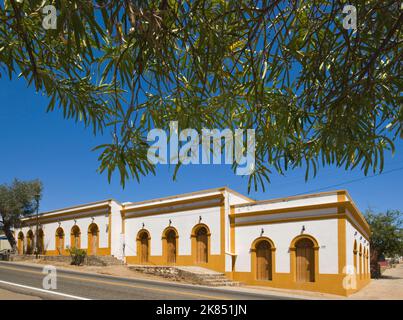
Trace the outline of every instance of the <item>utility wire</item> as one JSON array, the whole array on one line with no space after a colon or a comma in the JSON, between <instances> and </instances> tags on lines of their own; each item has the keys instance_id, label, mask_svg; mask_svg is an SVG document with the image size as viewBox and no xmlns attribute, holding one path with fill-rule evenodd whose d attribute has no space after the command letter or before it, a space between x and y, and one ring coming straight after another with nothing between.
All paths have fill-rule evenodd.
<instances>
[{"instance_id":1,"label":"utility wire","mask_svg":"<svg viewBox=\"0 0 403 320\"><path fill-rule=\"evenodd\" d=\"M320 188L316 189L312 189L312 190L296 194L294 195L296 196L305 194L310 193L316 192L336 187L361 181L367 179L376 177L382 175L398 171L403 170L403 167L399 167L399 168L392 169L387 171L376 174L370 176L366 176L364 177L346 181L341 183L335 184Z\"/></svg>"}]
</instances>

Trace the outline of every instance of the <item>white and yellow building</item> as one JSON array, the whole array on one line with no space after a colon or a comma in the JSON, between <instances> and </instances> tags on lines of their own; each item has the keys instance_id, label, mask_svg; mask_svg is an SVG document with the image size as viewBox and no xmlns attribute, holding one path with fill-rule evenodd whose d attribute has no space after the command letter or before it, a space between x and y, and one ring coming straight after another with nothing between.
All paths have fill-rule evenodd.
<instances>
[{"instance_id":1,"label":"white and yellow building","mask_svg":"<svg viewBox=\"0 0 403 320\"><path fill-rule=\"evenodd\" d=\"M39 221L39 247L44 255L68 255L67 249L73 247L86 249L89 255L111 255L129 264L199 266L225 273L229 278L248 284L281 288L309 290L344 295L357 291L369 282L369 226L347 192L339 191L328 192L263 201L255 201L232 190L224 187L146 201L121 203L112 199L40 214L38 221L35 217L25 219L23 228L16 230L19 254L33 254L34 235Z\"/></svg>"}]
</instances>

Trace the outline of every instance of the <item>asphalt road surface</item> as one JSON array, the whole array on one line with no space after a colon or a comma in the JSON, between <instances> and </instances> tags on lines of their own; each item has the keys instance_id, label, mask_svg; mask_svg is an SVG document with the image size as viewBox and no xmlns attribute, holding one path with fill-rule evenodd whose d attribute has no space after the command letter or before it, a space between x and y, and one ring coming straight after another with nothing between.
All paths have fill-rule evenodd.
<instances>
[{"instance_id":1,"label":"asphalt road surface","mask_svg":"<svg viewBox=\"0 0 403 320\"><path fill-rule=\"evenodd\" d=\"M223 289L184 284L162 282L158 281L141 279L131 279L95 274L81 273L73 271L57 270L57 289L53 290L46 290L43 286L43 281L46 274L43 273L43 266L30 266L9 262L0 262L0 288L14 292L44 299L64 299L85 300L89 299L148 300L248 300L259 300L263 299L268 300L274 300L285 299L284 297L243 292L229 291Z\"/></svg>"}]
</instances>

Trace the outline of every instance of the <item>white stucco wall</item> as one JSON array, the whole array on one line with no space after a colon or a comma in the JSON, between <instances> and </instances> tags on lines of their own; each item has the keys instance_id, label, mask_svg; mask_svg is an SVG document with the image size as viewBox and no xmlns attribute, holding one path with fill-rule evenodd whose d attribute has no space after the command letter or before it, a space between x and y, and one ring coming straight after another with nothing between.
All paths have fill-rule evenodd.
<instances>
[{"instance_id":1,"label":"white stucco wall","mask_svg":"<svg viewBox=\"0 0 403 320\"><path fill-rule=\"evenodd\" d=\"M236 271L241 272L251 272L251 262L250 249L252 244L255 239L261 236L261 230L264 230L263 236L270 238L273 241L276 248L276 272L283 273L290 273L290 258L289 247L293 238L301 234L302 227L305 226L304 234L308 234L314 237L318 241L319 247L319 273L328 274L338 274L338 252L337 219L329 219L327 220L319 220L295 222L280 223L256 225L252 226L239 226L235 228L236 235L235 244L237 257L235 267Z\"/></svg>"},{"instance_id":2,"label":"white stucco wall","mask_svg":"<svg viewBox=\"0 0 403 320\"><path fill-rule=\"evenodd\" d=\"M113 201L111 203L111 254L117 258L123 260L124 256L123 255L123 247L122 228L121 205Z\"/></svg>"},{"instance_id":3,"label":"white stucco wall","mask_svg":"<svg viewBox=\"0 0 403 320\"><path fill-rule=\"evenodd\" d=\"M346 261L347 267L346 272L350 274L354 274L354 252L353 254L354 246L354 241L357 241L357 251L359 251L360 244L362 245L363 251L365 247L368 251L368 267L370 264L369 244L366 240L363 234L348 221L346 223ZM356 272L359 273L359 260L357 262L357 268ZM362 264L364 267L364 256L362 256ZM357 252L357 258L359 259L359 254Z\"/></svg>"},{"instance_id":4,"label":"white stucco wall","mask_svg":"<svg viewBox=\"0 0 403 320\"><path fill-rule=\"evenodd\" d=\"M235 209L235 213L242 213L263 211L270 210L289 208L293 208L301 206L315 205L331 203L336 203L338 200L336 192L335 194L315 196L316 197L311 197L283 199L268 201L260 201L256 203L252 203L248 205L238 207Z\"/></svg>"},{"instance_id":5,"label":"white stucco wall","mask_svg":"<svg viewBox=\"0 0 403 320\"><path fill-rule=\"evenodd\" d=\"M125 245L125 256L133 256L137 254L136 238L138 233L142 228L144 222L144 228L149 232L151 237L150 246L150 256L162 256L162 237L164 229L169 226L169 220L172 221L171 226L176 228L178 232L178 255L191 255L191 232L193 227L199 223L199 216L203 217L201 223L205 224L209 227L211 234L211 254L216 255L220 254L220 207L209 208L181 211L170 213L140 217L126 217L125 222L125 233L124 237Z\"/></svg>"},{"instance_id":6,"label":"white stucco wall","mask_svg":"<svg viewBox=\"0 0 403 320\"><path fill-rule=\"evenodd\" d=\"M76 217L76 225L80 228L81 236L81 248L87 248L88 244L88 228L91 223L97 223L99 230L99 248L104 248L108 247L108 231L107 227L108 223L108 213L106 210L105 214L101 215L94 216L94 220L90 217ZM70 247L70 236L71 230L75 223L73 219L58 222L54 222L44 223L40 225L44 233L44 250L56 250L55 243L55 237L56 231L59 226L63 228L65 236L64 240L65 248ZM24 240L25 247L27 243L26 239L27 233L31 228L35 235L36 225L32 225L31 227L24 227L21 229L17 229L16 234L18 238L18 233L22 230L24 236L25 242Z\"/></svg>"}]
</instances>

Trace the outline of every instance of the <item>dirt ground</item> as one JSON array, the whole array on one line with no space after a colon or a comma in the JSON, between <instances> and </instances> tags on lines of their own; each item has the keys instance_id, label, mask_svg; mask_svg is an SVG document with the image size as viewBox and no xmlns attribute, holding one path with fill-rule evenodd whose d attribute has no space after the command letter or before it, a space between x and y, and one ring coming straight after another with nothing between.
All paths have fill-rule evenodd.
<instances>
[{"instance_id":1,"label":"dirt ground","mask_svg":"<svg viewBox=\"0 0 403 320\"><path fill-rule=\"evenodd\" d=\"M403 300L403 264L401 263L392 268L386 270L380 279L372 279L368 285L358 292L350 296L349 299L381 300Z\"/></svg>"},{"instance_id":2,"label":"dirt ground","mask_svg":"<svg viewBox=\"0 0 403 320\"><path fill-rule=\"evenodd\" d=\"M0 300L41 300L40 298L33 296L29 295L25 295L2 289L0 287Z\"/></svg>"}]
</instances>

